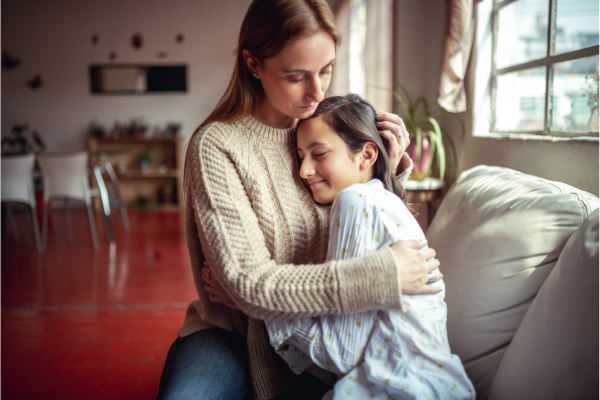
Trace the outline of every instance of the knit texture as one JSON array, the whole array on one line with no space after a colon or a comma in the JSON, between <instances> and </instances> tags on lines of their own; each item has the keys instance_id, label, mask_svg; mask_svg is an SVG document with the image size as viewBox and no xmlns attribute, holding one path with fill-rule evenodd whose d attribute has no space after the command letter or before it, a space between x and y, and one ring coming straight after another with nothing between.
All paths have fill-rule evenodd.
<instances>
[{"instance_id":1,"label":"knit texture","mask_svg":"<svg viewBox=\"0 0 600 400\"><path fill-rule=\"evenodd\" d=\"M250 115L235 123L212 123L205 126L190 141L189 179L186 190L186 234L194 279L199 298L188 306L184 324L177 335L186 336L200 329L217 327L229 330L236 328L247 340L254 394L257 399L270 399L284 393L297 383L298 378L275 352L270 345L263 319L291 319L326 314L347 314L373 309L401 309L401 290L393 253L386 248L361 258L323 263L327 251L330 205L316 204L300 178L296 147L295 129L277 129L266 126ZM212 303L204 291L201 270L206 259L210 262L212 275L241 309L236 311L220 303ZM410 171L402 175L403 181Z\"/></svg>"}]
</instances>

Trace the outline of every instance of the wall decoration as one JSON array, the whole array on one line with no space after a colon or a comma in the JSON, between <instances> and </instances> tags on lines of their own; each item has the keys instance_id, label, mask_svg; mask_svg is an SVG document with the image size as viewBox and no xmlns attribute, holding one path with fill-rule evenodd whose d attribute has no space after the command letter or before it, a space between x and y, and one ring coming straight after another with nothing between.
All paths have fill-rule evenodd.
<instances>
[{"instance_id":1,"label":"wall decoration","mask_svg":"<svg viewBox=\"0 0 600 400\"><path fill-rule=\"evenodd\" d=\"M21 64L21 60L13 58L5 51L3 51L2 54L2 67L8 70L11 70Z\"/></svg>"},{"instance_id":2,"label":"wall decoration","mask_svg":"<svg viewBox=\"0 0 600 400\"><path fill-rule=\"evenodd\" d=\"M183 34L180 33L176 35L176 42L179 43L179 44L184 42L184 38L185 39Z\"/></svg>"},{"instance_id":3,"label":"wall decoration","mask_svg":"<svg viewBox=\"0 0 600 400\"><path fill-rule=\"evenodd\" d=\"M40 88L43 84L40 73L39 75L38 73L35 77L30 80L27 81L26 85L32 89L32 90L36 90Z\"/></svg>"},{"instance_id":4,"label":"wall decoration","mask_svg":"<svg viewBox=\"0 0 600 400\"><path fill-rule=\"evenodd\" d=\"M143 39L141 35L142 34L136 33L133 36L132 34L131 43L132 47L136 50L139 50L143 45Z\"/></svg>"},{"instance_id":5,"label":"wall decoration","mask_svg":"<svg viewBox=\"0 0 600 400\"><path fill-rule=\"evenodd\" d=\"M117 53L113 51L113 53L112 51L109 55L109 59L112 61L114 61L117 57Z\"/></svg>"},{"instance_id":6,"label":"wall decoration","mask_svg":"<svg viewBox=\"0 0 600 400\"><path fill-rule=\"evenodd\" d=\"M157 52L156 56L158 57L156 58L163 59L167 58L168 54L168 52L164 51L160 52Z\"/></svg>"},{"instance_id":7,"label":"wall decoration","mask_svg":"<svg viewBox=\"0 0 600 400\"><path fill-rule=\"evenodd\" d=\"M98 35L96 34L95 33L92 37L91 41L93 45L96 45L98 43L99 39Z\"/></svg>"}]
</instances>

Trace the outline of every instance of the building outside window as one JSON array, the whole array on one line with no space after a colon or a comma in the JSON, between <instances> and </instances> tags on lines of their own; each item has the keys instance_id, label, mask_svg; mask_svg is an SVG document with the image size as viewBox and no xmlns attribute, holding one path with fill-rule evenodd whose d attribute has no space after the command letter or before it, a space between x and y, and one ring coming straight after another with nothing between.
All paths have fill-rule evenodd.
<instances>
[{"instance_id":1,"label":"building outside window","mask_svg":"<svg viewBox=\"0 0 600 400\"><path fill-rule=\"evenodd\" d=\"M493 0L480 2L477 7L476 66L475 73L474 122L473 135L478 136L494 137L543 138L557 140L577 138L585 140L598 140L598 51L599 35L598 0Z\"/></svg>"}]
</instances>

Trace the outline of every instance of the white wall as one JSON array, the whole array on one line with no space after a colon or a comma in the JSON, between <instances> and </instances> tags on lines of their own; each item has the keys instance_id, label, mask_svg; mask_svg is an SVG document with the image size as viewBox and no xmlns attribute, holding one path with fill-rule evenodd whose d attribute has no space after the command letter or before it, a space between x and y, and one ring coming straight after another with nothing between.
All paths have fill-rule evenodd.
<instances>
[{"instance_id":1,"label":"white wall","mask_svg":"<svg viewBox=\"0 0 600 400\"><path fill-rule=\"evenodd\" d=\"M2 135L8 134L13 124L26 122L39 131L48 145L48 151L82 150L86 148L86 127L94 119L110 128L116 119L124 123L135 117L144 116L151 125L177 121L183 123L183 134L187 138L209 113L223 93L233 68L234 52L240 25L251 0L176 0L172 1L146 0L87 0L83 1L55 0L21 0L2 3L2 49L23 63L13 70L2 69L2 114L1 125ZM88 66L93 63L110 63L109 55L113 50L118 54L115 63L151 63L155 64L186 63L188 67L188 92L184 94L109 95L90 95ZM44 85L34 92L24 84L39 72ZM144 38L143 47L137 51L130 46L130 37L138 31ZM186 37L182 44L175 43L175 37L179 32ZM160 51L168 51L168 58L161 60L155 55ZM93 45L90 40L95 33L99 36L99 44Z\"/></svg>"},{"instance_id":2,"label":"white wall","mask_svg":"<svg viewBox=\"0 0 600 400\"><path fill-rule=\"evenodd\" d=\"M459 167L460 171L482 164L503 166L545 178L563 182L598 195L599 191L599 149L598 142L544 142L503 139L476 138L471 136L470 128L472 117L472 97L470 91L473 84L473 75L470 69L466 83L468 102L468 111L460 115L467 126L466 136L461 149ZM424 96L430 102L434 102L438 96L438 89L444 31L446 22L446 2L439 0L395 0L395 69L394 81L402 83L415 96ZM449 132L458 140L459 125L451 117L443 117L439 119Z\"/></svg>"}]
</instances>

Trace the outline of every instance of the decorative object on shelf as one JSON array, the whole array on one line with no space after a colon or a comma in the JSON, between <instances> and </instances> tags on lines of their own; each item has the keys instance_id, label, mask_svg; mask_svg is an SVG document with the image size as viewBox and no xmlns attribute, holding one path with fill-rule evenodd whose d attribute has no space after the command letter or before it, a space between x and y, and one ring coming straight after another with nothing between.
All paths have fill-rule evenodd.
<instances>
[{"instance_id":1,"label":"decorative object on shelf","mask_svg":"<svg viewBox=\"0 0 600 400\"><path fill-rule=\"evenodd\" d=\"M138 193L136 197L136 204L138 207L143 209L144 208L148 205L149 201L148 197L144 196L146 195L140 194Z\"/></svg>"},{"instance_id":2,"label":"decorative object on shelf","mask_svg":"<svg viewBox=\"0 0 600 400\"><path fill-rule=\"evenodd\" d=\"M26 85L32 89L32 90L36 90L40 88L42 85L43 84L42 79L40 74L37 74L36 76L26 82Z\"/></svg>"},{"instance_id":3,"label":"decorative object on shelf","mask_svg":"<svg viewBox=\"0 0 600 400\"><path fill-rule=\"evenodd\" d=\"M164 51L159 51L161 52L157 52L156 56L158 57L156 58L163 59L167 58L168 54L168 52Z\"/></svg>"},{"instance_id":4,"label":"decorative object on shelf","mask_svg":"<svg viewBox=\"0 0 600 400\"><path fill-rule=\"evenodd\" d=\"M180 44L184 42L185 38L183 34L182 33L178 33L180 34L177 34L175 39L176 43Z\"/></svg>"},{"instance_id":5,"label":"decorative object on shelf","mask_svg":"<svg viewBox=\"0 0 600 400\"><path fill-rule=\"evenodd\" d=\"M92 44L95 45L97 44L99 40L99 36L96 34L94 34L91 39Z\"/></svg>"},{"instance_id":6,"label":"decorative object on shelf","mask_svg":"<svg viewBox=\"0 0 600 400\"><path fill-rule=\"evenodd\" d=\"M151 163L151 149L149 148L141 154L138 159L138 162L140 166L141 172L145 173L149 172Z\"/></svg>"},{"instance_id":7,"label":"decorative object on shelf","mask_svg":"<svg viewBox=\"0 0 600 400\"><path fill-rule=\"evenodd\" d=\"M399 85L403 93L385 88L380 88L391 92L404 110L403 120L410 135L411 142L407 149L407 153L413 160L415 164L410 179L417 180L424 180L430 176L435 162L438 168L439 179L443 181L447 174L452 182L455 177L458 158L456 147L452 138L444 128L442 128L434 116L441 114L444 110L437 104L429 104L424 97L419 97L414 101L404 86ZM464 123L456 114L445 113L457 119L461 126L461 142L465 133ZM447 145L450 150L452 158L448 164Z\"/></svg>"},{"instance_id":8,"label":"decorative object on shelf","mask_svg":"<svg viewBox=\"0 0 600 400\"><path fill-rule=\"evenodd\" d=\"M165 134L167 139L172 139L176 137L180 134L181 128L181 123L175 122L171 122L166 125L165 132Z\"/></svg>"},{"instance_id":9,"label":"decorative object on shelf","mask_svg":"<svg viewBox=\"0 0 600 400\"><path fill-rule=\"evenodd\" d=\"M114 51L112 51L109 55L109 60L112 61L116 60L117 56L117 53Z\"/></svg>"},{"instance_id":10,"label":"decorative object on shelf","mask_svg":"<svg viewBox=\"0 0 600 400\"><path fill-rule=\"evenodd\" d=\"M101 125L95 121L92 121L88 126L88 134L92 137L101 138L106 136L106 129Z\"/></svg>"},{"instance_id":11,"label":"decorative object on shelf","mask_svg":"<svg viewBox=\"0 0 600 400\"><path fill-rule=\"evenodd\" d=\"M127 126L126 131L129 136L133 138L144 138L148 129L148 124L143 117L139 117L131 120Z\"/></svg>"},{"instance_id":12,"label":"decorative object on shelf","mask_svg":"<svg viewBox=\"0 0 600 400\"><path fill-rule=\"evenodd\" d=\"M22 61L19 59L14 58L9 55L8 52L4 51L2 53L2 67L8 70L11 70L15 68L20 65Z\"/></svg>"},{"instance_id":13,"label":"decorative object on shelf","mask_svg":"<svg viewBox=\"0 0 600 400\"><path fill-rule=\"evenodd\" d=\"M143 39L141 34L137 33L136 33L132 35L131 40L131 44L134 49L135 50L139 50L143 45Z\"/></svg>"}]
</instances>

